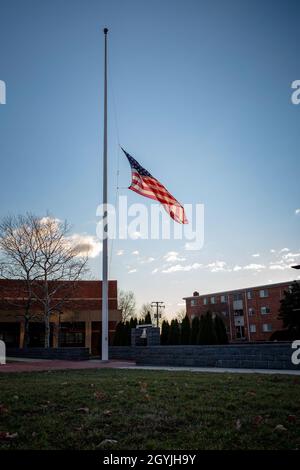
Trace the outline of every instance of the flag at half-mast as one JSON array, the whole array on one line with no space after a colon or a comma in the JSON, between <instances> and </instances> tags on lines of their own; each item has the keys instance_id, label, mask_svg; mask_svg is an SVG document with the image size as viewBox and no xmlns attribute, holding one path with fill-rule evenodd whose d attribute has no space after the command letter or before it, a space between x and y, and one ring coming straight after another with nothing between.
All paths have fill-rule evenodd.
<instances>
[{"instance_id":1,"label":"flag at half-mast","mask_svg":"<svg viewBox=\"0 0 300 470\"><path fill-rule=\"evenodd\" d=\"M130 155L122 148L131 166L132 180L131 184L128 188L139 194L157 201L161 203L172 219L179 223L184 224L188 223L183 206L172 196L164 186L145 169Z\"/></svg>"}]
</instances>

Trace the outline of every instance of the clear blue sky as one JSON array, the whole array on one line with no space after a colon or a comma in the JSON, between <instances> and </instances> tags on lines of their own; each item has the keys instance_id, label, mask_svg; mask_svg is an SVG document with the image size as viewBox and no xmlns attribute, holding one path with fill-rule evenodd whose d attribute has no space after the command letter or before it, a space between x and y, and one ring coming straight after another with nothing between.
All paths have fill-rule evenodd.
<instances>
[{"instance_id":1,"label":"clear blue sky","mask_svg":"<svg viewBox=\"0 0 300 470\"><path fill-rule=\"evenodd\" d=\"M114 200L118 152L113 103L113 93L121 144L167 187L182 202L205 204L205 243L202 251L186 253L183 241L115 241L110 276L118 279L120 288L134 290L140 303L155 300L165 300L170 315L180 308L181 298L195 291L205 292L294 278L297 273L287 268L290 260L300 261L300 215L295 212L300 207L299 170L300 107L291 103L291 82L300 78L299 46L300 42L299 1L243 0L122 0L0 0L0 79L7 83L7 105L0 105L0 215L30 211L43 215L47 210L57 217L71 221L74 233L95 235L95 211L101 196L103 57L103 26L109 26L110 117L109 122L110 200ZM130 179L129 164L120 156L120 186L128 186ZM100 276L100 256L91 260L93 275ZM124 191L130 202L142 202L138 195ZM202 267L190 268L195 262Z\"/></svg>"}]
</instances>

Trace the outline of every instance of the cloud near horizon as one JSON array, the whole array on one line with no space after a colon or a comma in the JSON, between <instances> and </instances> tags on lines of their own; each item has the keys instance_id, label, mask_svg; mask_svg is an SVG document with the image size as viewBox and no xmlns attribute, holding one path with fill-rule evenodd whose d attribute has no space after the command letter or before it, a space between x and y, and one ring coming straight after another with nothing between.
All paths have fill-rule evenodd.
<instances>
[{"instance_id":1,"label":"cloud near horizon","mask_svg":"<svg viewBox=\"0 0 300 470\"><path fill-rule=\"evenodd\" d=\"M211 263L210 263L205 267L208 267L209 268L211 272L215 272L224 271L228 270L228 268L226 268L227 263L223 261L216 261Z\"/></svg>"},{"instance_id":2,"label":"cloud near horizon","mask_svg":"<svg viewBox=\"0 0 300 470\"><path fill-rule=\"evenodd\" d=\"M180 257L178 252L172 251L169 252L165 254L163 258L168 263L179 262L184 261L187 259L183 257Z\"/></svg>"},{"instance_id":3,"label":"cloud near horizon","mask_svg":"<svg viewBox=\"0 0 300 470\"><path fill-rule=\"evenodd\" d=\"M152 271L152 275L160 272L164 274L169 274L181 272L187 272L195 270L207 270L212 273L225 272L239 272L241 271L257 273L269 270L274 271L279 270L277 271L290 270L291 268L291 264L297 261L300 256L300 252L290 252L289 248L286 247L279 250L269 250L274 255L274 259L263 263L248 263L244 265L237 265L229 266L226 261L216 260L205 265L197 262L190 264L186 264L178 263L171 266L165 265L162 269L156 268ZM173 262L181 259L179 253L175 252L169 252L164 257L165 260L169 262ZM263 255L257 253L250 256L260 257Z\"/></svg>"},{"instance_id":4,"label":"cloud near horizon","mask_svg":"<svg viewBox=\"0 0 300 470\"><path fill-rule=\"evenodd\" d=\"M96 237L89 235L84 234L82 235L76 233L66 238L75 249L76 249L78 256L87 256L90 258L94 258L98 256L102 251L102 243Z\"/></svg>"},{"instance_id":5,"label":"cloud near horizon","mask_svg":"<svg viewBox=\"0 0 300 470\"><path fill-rule=\"evenodd\" d=\"M179 264L175 265L161 271L163 273L169 274L170 273L181 271L189 271L193 270L200 269L203 265L199 263L193 263L192 265L188 265L184 266Z\"/></svg>"}]
</instances>

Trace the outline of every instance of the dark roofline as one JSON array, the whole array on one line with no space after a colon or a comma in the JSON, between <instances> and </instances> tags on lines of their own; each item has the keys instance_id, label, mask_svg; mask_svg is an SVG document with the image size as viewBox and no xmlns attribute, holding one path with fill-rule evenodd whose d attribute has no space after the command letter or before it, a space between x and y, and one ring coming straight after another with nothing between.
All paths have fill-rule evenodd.
<instances>
[{"instance_id":1,"label":"dark roofline","mask_svg":"<svg viewBox=\"0 0 300 470\"><path fill-rule=\"evenodd\" d=\"M264 288L270 288L280 286L288 285L294 282L295 282L295 280L291 280L293 281L288 281L277 283L259 285L259 286L246 287L237 289L230 290L226 290L208 293L201 294L198 296L192 296L184 297L183 300L187 300L200 297L211 296L217 295L228 294L250 290L258 290Z\"/></svg>"}]
</instances>

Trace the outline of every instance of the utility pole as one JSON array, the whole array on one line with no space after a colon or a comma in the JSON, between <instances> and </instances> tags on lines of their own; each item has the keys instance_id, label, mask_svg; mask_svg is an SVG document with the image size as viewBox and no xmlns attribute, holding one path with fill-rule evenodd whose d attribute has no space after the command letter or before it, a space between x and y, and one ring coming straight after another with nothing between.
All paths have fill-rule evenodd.
<instances>
[{"instance_id":1,"label":"utility pole","mask_svg":"<svg viewBox=\"0 0 300 470\"><path fill-rule=\"evenodd\" d=\"M164 302L160 301L154 301L151 303L151 307L156 307L156 314L154 314L155 319L156 317L156 323L158 328L159 326L159 319L161 316L160 312L159 314L159 309L164 308L165 308Z\"/></svg>"}]
</instances>

